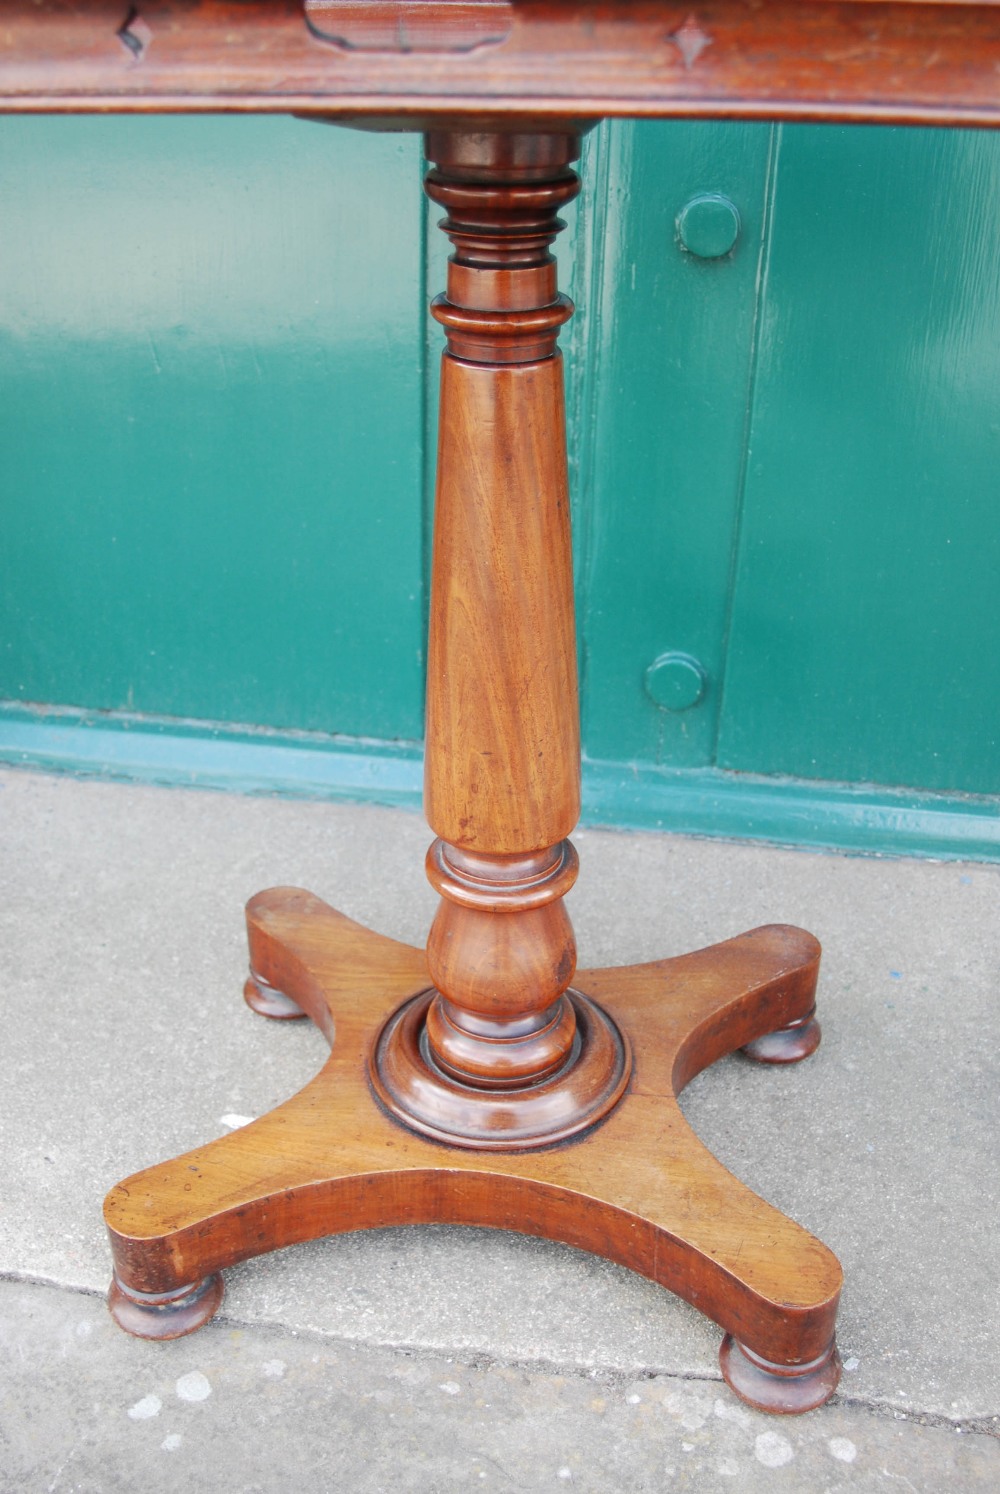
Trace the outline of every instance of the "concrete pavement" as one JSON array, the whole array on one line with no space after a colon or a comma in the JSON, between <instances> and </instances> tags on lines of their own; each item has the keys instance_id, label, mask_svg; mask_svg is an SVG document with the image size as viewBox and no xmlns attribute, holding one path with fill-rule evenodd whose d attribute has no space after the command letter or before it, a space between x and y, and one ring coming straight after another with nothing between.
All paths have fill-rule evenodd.
<instances>
[{"instance_id":1,"label":"concrete pavement","mask_svg":"<svg viewBox=\"0 0 1000 1494\"><path fill-rule=\"evenodd\" d=\"M819 1235L843 1260L847 1281L839 1327L845 1374L835 1402L803 1419L775 1421L742 1408L718 1378L718 1330L668 1293L611 1264L553 1244L492 1232L422 1227L332 1238L233 1268L219 1320L177 1345L140 1345L111 1328L100 1300L109 1276L100 1200L118 1177L195 1145L286 1098L322 1063L325 1042L308 1024L267 1024L243 1006L243 901L264 886L297 882L379 931L419 944L435 905L421 870L428 832L420 818L400 811L129 786L7 771L0 774L0 999L3 1003L0 1255L0 1489L582 1489L923 1489L1000 1488L1000 1245L997 1227L998 1061L993 1019L1000 962L1000 867L852 858L648 834L580 830L581 879L570 900L583 966L654 958L714 942L765 921L800 922L823 940L822 1048L804 1065L779 1071L728 1058L690 1085L684 1109L704 1140L750 1186ZM193 1374L211 1386L201 1400L176 1388Z\"/></svg>"}]
</instances>

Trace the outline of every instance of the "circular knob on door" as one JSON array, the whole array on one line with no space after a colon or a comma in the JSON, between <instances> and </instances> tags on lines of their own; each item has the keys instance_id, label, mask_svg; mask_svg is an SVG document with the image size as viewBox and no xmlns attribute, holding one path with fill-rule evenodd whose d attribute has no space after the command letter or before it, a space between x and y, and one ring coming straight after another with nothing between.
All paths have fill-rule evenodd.
<instances>
[{"instance_id":1,"label":"circular knob on door","mask_svg":"<svg viewBox=\"0 0 1000 1494\"><path fill-rule=\"evenodd\" d=\"M683 711L698 704L704 696L707 683L707 675L699 661L688 654L672 651L660 655L645 671L645 690L659 708L675 712Z\"/></svg>"},{"instance_id":2,"label":"circular knob on door","mask_svg":"<svg viewBox=\"0 0 1000 1494\"><path fill-rule=\"evenodd\" d=\"M728 254L736 244L741 228L739 211L730 199L719 193L703 193L692 197L681 210L676 221L678 237L681 247L699 258L708 259L720 258Z\"/></svg>"}]
</instances>

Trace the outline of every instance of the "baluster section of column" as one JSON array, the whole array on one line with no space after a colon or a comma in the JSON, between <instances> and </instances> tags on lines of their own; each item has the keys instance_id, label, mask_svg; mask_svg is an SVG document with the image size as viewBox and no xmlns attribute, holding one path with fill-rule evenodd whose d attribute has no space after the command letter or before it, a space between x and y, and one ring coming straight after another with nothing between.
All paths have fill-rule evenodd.
<instances>
[{"instance_id":1,"label":"baluster section of column","mask_svg":"<svg viewBox=\"0 0 1000 1494\"><path fill-rule=\"evenodd\" d=\"M557 212L577 194L575 134L541 134L434 134L428 137L428 195L448 212L442 226L454 245L446 292L431 308L449 337L442 368L428 681L425 809L437 838L427 857L428 876L443 898L428 940L428 966L435 989L404 1039L402 1023L381 1040L377 1089L411 1125L467 1144L536 1145L590 1126L615 1103L627 1080L628 1054L608 1017L570 988L576 961L575 940L562 899L577 877L577 856L567 838L580 814L580 754L562 362L555 341L573 306L558 290L551 245L562 226Z\"/></svg>"}]
</instances>

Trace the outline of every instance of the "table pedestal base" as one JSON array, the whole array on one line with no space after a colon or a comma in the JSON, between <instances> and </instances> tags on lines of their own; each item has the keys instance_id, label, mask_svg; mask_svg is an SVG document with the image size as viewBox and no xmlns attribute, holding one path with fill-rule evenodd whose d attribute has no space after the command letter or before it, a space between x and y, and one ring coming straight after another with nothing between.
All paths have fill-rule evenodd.
<instances>
[{"instance_id":1,"label":"table pedestal base","mask_svg":"<svg viewBox=\"0 0 1000 1494\"><path fill-rule=\"evenodd\" d=\"M727 1331L721 1358L723 1375L740 1397L768 1411L805 1411L829 1399L839 1375L833 1328L842 1278L837 1260L819 1241L754 1195L715 1159L688 1126L675 1097L696 1073L725 1054L787 1027L795 1038L812 1018L820 947L808 933L782 925L762 928L694 954L640 965L578 972L573 987L605 1014L633 1055L628 1087L600 1122L563 1142L505 1151L499 1134L487 1150L461 1138L451 1147L418 1134L386 1111L371 1082L378 1040L395 1012L429 988L425 952L371 932L299 889L275 889L254 897L247 909L253 991L282 996L276 1015L310 1016L331 1042L331 1055L313 1082L270 1114L195 1151L130 1177L112 1190L104 1206L116 1265L110 1310L121 1327L141 1337L182 1336L210 1318L221 1300L220 1270L253 1256L325 1235L369 1227L434 1222L497 1227L557 1240L613 1259L683 1296Z\"/></svg>"}]
</instances>

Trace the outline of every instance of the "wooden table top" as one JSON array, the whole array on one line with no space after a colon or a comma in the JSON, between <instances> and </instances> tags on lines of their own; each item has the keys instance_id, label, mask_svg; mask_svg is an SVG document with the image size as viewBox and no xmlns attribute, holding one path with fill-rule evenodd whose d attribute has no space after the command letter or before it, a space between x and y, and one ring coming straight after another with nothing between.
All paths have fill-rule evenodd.
<instances>
[{"instance_id":1,"label":"wooden table top","mask_svg":"<svg viewBox=\"0 0 1000 1494\"><path fill-rule=\"evenodd\" d=\"M521 0L138 0L4 0L0 9L0 110L8 112L323 112L345 121L415 129L473 116L498 126L509 120L597 119L604 116L750 118L996 125L1000 122L1000 0Z\"/></svg>"}]
</instances>

